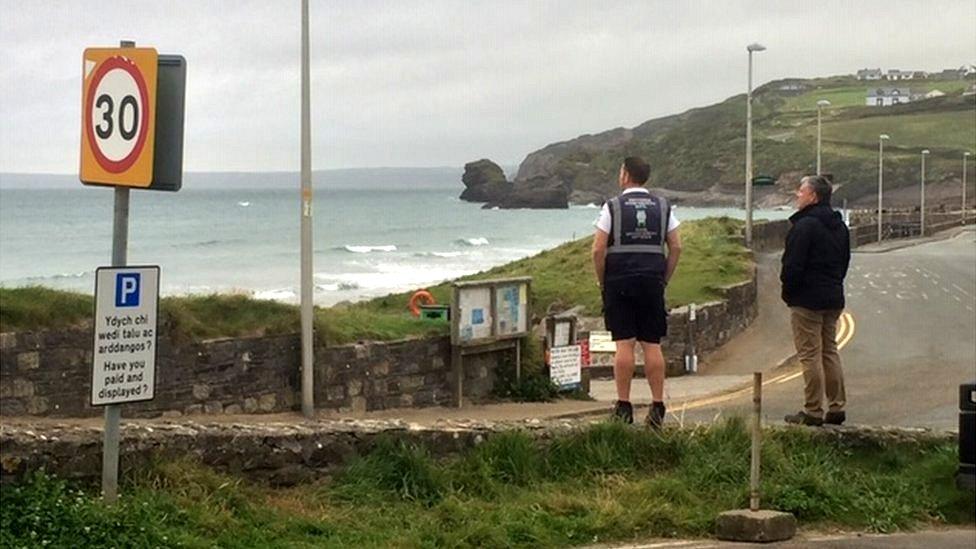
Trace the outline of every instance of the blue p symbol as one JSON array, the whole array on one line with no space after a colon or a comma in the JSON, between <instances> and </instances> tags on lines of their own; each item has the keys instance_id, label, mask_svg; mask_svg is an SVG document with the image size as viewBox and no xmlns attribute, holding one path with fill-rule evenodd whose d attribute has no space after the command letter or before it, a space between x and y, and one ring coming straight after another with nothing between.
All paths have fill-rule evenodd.
<instances>
[{"instance_id":1,"label":"blue p symbol","mask_svg":"<svg viewBox=\"0 0 976 549\"><path fill-rule=\"evenodd\" d=\"M139 307L139 291L141 274L137 273L118 273L116 279L115 307Z\"/></svg>"}]
</instances>

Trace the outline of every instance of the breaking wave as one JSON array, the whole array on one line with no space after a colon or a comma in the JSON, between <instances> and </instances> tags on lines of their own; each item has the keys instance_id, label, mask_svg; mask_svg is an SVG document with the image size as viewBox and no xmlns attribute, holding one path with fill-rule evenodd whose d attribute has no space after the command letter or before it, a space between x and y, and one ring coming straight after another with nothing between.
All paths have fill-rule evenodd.
<instances>
[{"instance_id":1,"label":"breaking wave","mask_svg":"<svg viewBox=\"0 0 976 549\"><path fill-rule=\"evenodd\" d=\"M346 245L341 248L348 252L355 253L391 252L397 251L397 246L393 245L363 246L365 245Z\"/></svg>"}]
</instances>

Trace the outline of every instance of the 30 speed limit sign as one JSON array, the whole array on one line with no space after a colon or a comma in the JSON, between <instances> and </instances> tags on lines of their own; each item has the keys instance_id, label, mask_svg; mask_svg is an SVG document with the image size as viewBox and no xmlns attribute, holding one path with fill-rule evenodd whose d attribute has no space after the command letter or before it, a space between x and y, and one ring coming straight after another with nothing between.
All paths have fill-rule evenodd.
<instances>
[{"instance_id":1,"label":"30 speed limit sign","mask_svg":"<svg viewBox=\"0 0 976 549\"><path fill-rule=\"evenodd\" d=\"M82 124L80 180L87 183L136 187L149 187L153 178L158 53L154 48L89 48L84 51L83 62Z\"/></svg>"}]
</instances>

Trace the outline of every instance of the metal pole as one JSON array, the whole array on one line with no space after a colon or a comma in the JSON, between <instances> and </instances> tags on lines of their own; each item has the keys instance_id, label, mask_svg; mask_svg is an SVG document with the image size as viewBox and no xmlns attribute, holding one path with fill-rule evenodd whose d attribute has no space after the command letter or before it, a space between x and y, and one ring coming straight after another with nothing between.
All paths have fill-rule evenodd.
<instances>
[{"instance_id":1,"label":"metal pole","mask_svg":"<svg viewBox=\"0 0 976 549\"><path fill-rule=\"evenodd\" d=\"M102 480L102 492L104 501L109 504L114 504L118 497L119 456L120 452L120 429L121 405L114 404L105 406L104 411ZM112 267L124 267L127 263L127 248L130 188L126 187L115 187L114 192L113 236L112 251ZM134 41L120 41L120 48L136 47Z\"/></svg>"},{"instance_id":2,"label":"metal pole","mask_svg":"<svg viewBox=\"0 0 976 549\"><path fill-rule=\"evenodd\" d=\"M821 141L822 131L821 127L822 121L822 107L818 101L817 112L817 147L816 170L817 175L821 175L822 171L821 166Z\"/></svg>"},{"instance_id":3,"label":"metal pole","mask_svg":"<svg viewBox=\"0 0 976 549\"><path fill-rule=\"evenodd\" d=\"M760 465L761 427L760 423L761 413L762 391L762 372L754 372L753 398L752 434L751 457L750 492L750 510L754 512L760 510Z\"/></svg>"},{"instance_id":4,"label":"metal pole","mask_svg":"<svg viewBox=\"0 0 976 549\"><path fill-rule=\"evenodd\" d=\"M926 155L924 151L921 156L921 187L920 210L920 236L925 236L925 161Z\"/></svg>"},{"instance_id":5,"label":"metal pole","mask_svg":"<svg viewBox=\"0 0 976 549\"><path fill-rule=\"evenodd\" d=\"M304 417L310 419L314 417L314 389L313 322L312 265L312 198L310 144L310 112L308 0L302 0L301 102L301 193L302 199L301 220L301 318L302 362L302 410Z\"/></svg>"},{"instance_id":6,"label":"metal pole","mask_svg":"<svg viewBox=\"0 0 976 549\"><path fill-rule=\"evenodd\" d=\"M878 184L878 199L877 222L877 242L881 244L883 237L883 145L884 139L879 137L879 161Z\"/></svg>"},{"instance_id":7,"label":"metal pole","mask_svg":"<svg viewBox=\"0 0 976 549\"><path fill-rule=\"evenodd\" d=\"M752 89L752 60L753 52L750 48L748 51L748 78L747 101L747 119L746 138L747 142L746 153L745 207L746 211L745 228L745 239L747 248L752 246L752 182L753 176L752 153L752 109L751 105Z\"/></svg>"},{"instance_id":8,"label":"metal pole","mask_svg":"<svg viewBox=\"0 0 976 549\"><path fill-rule=\"evenodd\" d=\"M104 414L105 423L103 435L103 458L102 487L103 497L106 503L112 504L117 501L118 493L118 480L119 462L121 405L117 404L105 405ZM127 262L127 243L129 208L129 187L116 187L114 198L113 238L112 253L112 267L124 267Z\"/></svg>"},{"instance_id":9,"label":"metal pole","mask_svg":"<svg viewBox=\"0 0 976 549\"><path fill-rule=\"evenodd\" d=\"M962 186L962 205L961 210L962 222L965 223L966 217L966 196L967 188L966 184L967 180L967 160L970 155L969 151L963 154L963 163Z\"/></svg>"}]
</instances>

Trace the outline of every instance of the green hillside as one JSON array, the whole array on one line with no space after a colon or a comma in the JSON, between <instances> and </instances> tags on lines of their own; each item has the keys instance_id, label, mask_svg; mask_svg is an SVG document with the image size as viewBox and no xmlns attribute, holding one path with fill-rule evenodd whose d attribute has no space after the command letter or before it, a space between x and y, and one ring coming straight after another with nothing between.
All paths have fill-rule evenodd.
<instances>
[{"instance_id":1,"label":"green hillside","mask_svg":"<svg viewBox=\"0 0 976 549\"><path fill-rule=\"evenodd\" d=\"M842 197L855 198L874 192L877 179L877 139L882 132L892 136L886 144L886 184L893 188L918 183L918 152L925 147L932 151L928 181L957 180L961 175L961 152L976 149L976 96L961 94L974 80L923 80L892 83L860 82L849 76L809 80L791 79L771 82L756 89L754 96L754 173L772 175L780 180L781 190L786 192L800 175L815 172L816 152L816 100L827 99L833 104L824 110L823 133L823 171L834 174ZM615 193L616 171L623 156L634 154L646 157L652 164L651 186L683 191L702 191L716 187L738 193L744 177L745 135L745 97L744 93L713 105L650 121L629 130L617 129L549 146L528 156L519 169L519 179L556 178L570 186L577 201L591 201ZM947 95L889 107L869 107L864 104L869 88L896 85L918 94L938 89Z\"/></svg>"}]
</instances>

